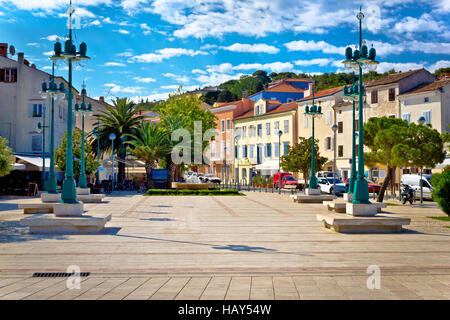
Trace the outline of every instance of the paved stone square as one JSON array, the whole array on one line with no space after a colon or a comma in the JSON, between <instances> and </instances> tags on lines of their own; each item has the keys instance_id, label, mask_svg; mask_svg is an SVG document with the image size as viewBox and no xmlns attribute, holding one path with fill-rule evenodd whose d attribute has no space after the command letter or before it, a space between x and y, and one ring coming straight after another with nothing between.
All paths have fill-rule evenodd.
<instances>
[{"instance_id":1,"label":"paved stone square","mask_svg":"<svg viewBox=\"0 0 450 320\"><path fill-rule=\"evenodd\" d=\"M30 235L18 221L25 215L16 207L19 203L39 201L39 199L0 198L0 299L450 299L450 229L443 227L448 224L426 217L443 215L433 203L427 202L421 206L388 206L384 211L396 216L412 218L411 224L401 234L339 234L324 228L316 218L316 213L328 211L322 204L301 204L292 202L287 195L250 192L246 196L198 197L145 197L141 195L116 193L106 198L106 203L85 205L86 214L113 213L113 218L101 235ZM82 272L91 272L90 276L82 278L81 289L67 289L66 278L32 278L33 272L66 272L71 265L79 266ZM381 268L381 289L369 290L366 283L369 276L367 269L371 264Z\"/></svg>"}]
</instances>

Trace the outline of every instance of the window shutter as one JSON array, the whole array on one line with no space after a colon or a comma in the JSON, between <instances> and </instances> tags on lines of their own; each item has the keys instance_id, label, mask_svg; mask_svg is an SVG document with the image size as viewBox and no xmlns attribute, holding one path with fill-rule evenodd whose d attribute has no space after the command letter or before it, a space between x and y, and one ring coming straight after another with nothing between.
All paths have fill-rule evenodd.
<instances>
[{"instance_id":1,"label":"window shutter","mask_svg":"<svg viewBox=\"0 0 450 320\"><path fill-rule=\"evenodd\" d=\"M331 124L331 112L329 109L326 113L326 124L329 124L327 125Z\"/></svg>"},{"instance_id":2,"label":"window shutter","mask_svg":"<svg viewBox=\"0 0 450 320\"><path fill-rule=\"evenodd\" d=\"M28 107L28 116L29 118L33 117L33 104L29 104Z\"/></svg>"},{"instance_id":3,"label":"window shutter","mask_svg":"<svg viewBox=\"0 0 450 320\"><path fill-rule=\"evenodd\" d=\"M303 126L304 128L308 128L308 119L305 114L303 117Z\"/></svg>"},{"instance_id":4,"label":"window shutter","mask_svg":"<svg viewBox=\"0 0 450 320\"><path fill-rule=\"evenodd\" d=\"M0 82L5 82L5 69L0 69Z\"/></svg>"},{"instance_id":5,"label":"window shutter","mask_svg":"<svg viewBox=\"0 0 450 320\"><path fill-rule=\"evenodd\" d=\"M425 118L425 122L426 124L430 124L431 120L431 112L429 111L424 111L423 114Z\"/></svg>"}]
</instances>

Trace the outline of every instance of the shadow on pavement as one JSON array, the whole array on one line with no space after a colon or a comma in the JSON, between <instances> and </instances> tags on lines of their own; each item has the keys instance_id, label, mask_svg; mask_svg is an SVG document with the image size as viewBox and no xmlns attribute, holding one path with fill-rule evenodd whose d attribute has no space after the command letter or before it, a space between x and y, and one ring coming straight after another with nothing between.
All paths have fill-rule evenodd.
<instances>
[{"instance_id":1,"label":"shadow on pavement","mask_svg":"<svg viewBox=\"0 0 450 320\"><path fill-rule=\"evenodd\" d=\"M18 208L18 204L16 203L0 203L0 212L2 211L17 210Z\"/></svg>"}]
</instances>

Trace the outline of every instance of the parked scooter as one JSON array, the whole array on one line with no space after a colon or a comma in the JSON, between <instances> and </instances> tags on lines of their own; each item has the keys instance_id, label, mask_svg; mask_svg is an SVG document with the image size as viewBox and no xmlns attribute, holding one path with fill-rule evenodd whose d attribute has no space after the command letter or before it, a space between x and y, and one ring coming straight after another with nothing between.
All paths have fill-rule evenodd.
<instances>
[{"instance_id":1,"label":"parked scooter","mask_svg":"<svg viewBox=\"0 0 450 320\"><path fill-rule=\"evenodd\" d=\"M402 204L404 205L408 200L412 206L413 203L414 201L414 191L410 186L406 184L402 184L401 187L402 187L401 196Z\"/></svg>"}]
</instances>

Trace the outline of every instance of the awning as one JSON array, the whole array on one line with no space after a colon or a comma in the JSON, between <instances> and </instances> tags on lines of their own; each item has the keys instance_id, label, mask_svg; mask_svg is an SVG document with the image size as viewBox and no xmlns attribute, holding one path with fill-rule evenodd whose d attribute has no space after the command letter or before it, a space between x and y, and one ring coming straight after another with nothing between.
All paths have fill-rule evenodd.
<instances>
[{"instance_id":1,"label":"awning","mask_svg":"<svg viewBox=\"0 0 450 320\"><path fill-rule=\"evenodd\" d=\"M25 164L17 163L13 163L12 166L12 170L24 170L26 169L26 165Z\"/></svg>"},{"instance_id":2,"label":"awning","mask_svg":"<svg viewBox=\"0 0 450 320\"><path fill-rule=\"evenodd\" d=\"M43 158L39 156L31 156L19 155L15 155L15 157L28 163L34 166L38 167L38 169L42 171L42 168ZM50 159L49 157L45 157L45 168L48 169L50 168Z\"/></svg>"},{"instance_id":3,"label":"awning","mask_svg":"<svg viewBox=\"0 0 450 320\"><path fill-rule=\"evenodd\" d=\"M436 166L435 169L444 169L445 167L450 165L450 157L447 157L444 161Z\"/></svg>"},{"instance_id":4,"label":"awning","mask_svg":"<svg viewBox=\"0 0 450 320\"><path fill-rule=\"evenodd\" d=\"M256 165L255 169L258 170L278 170L279 168L279 164L278 160L270 160L263 163L259 165Z\"/></svg>"}]
</instances>

